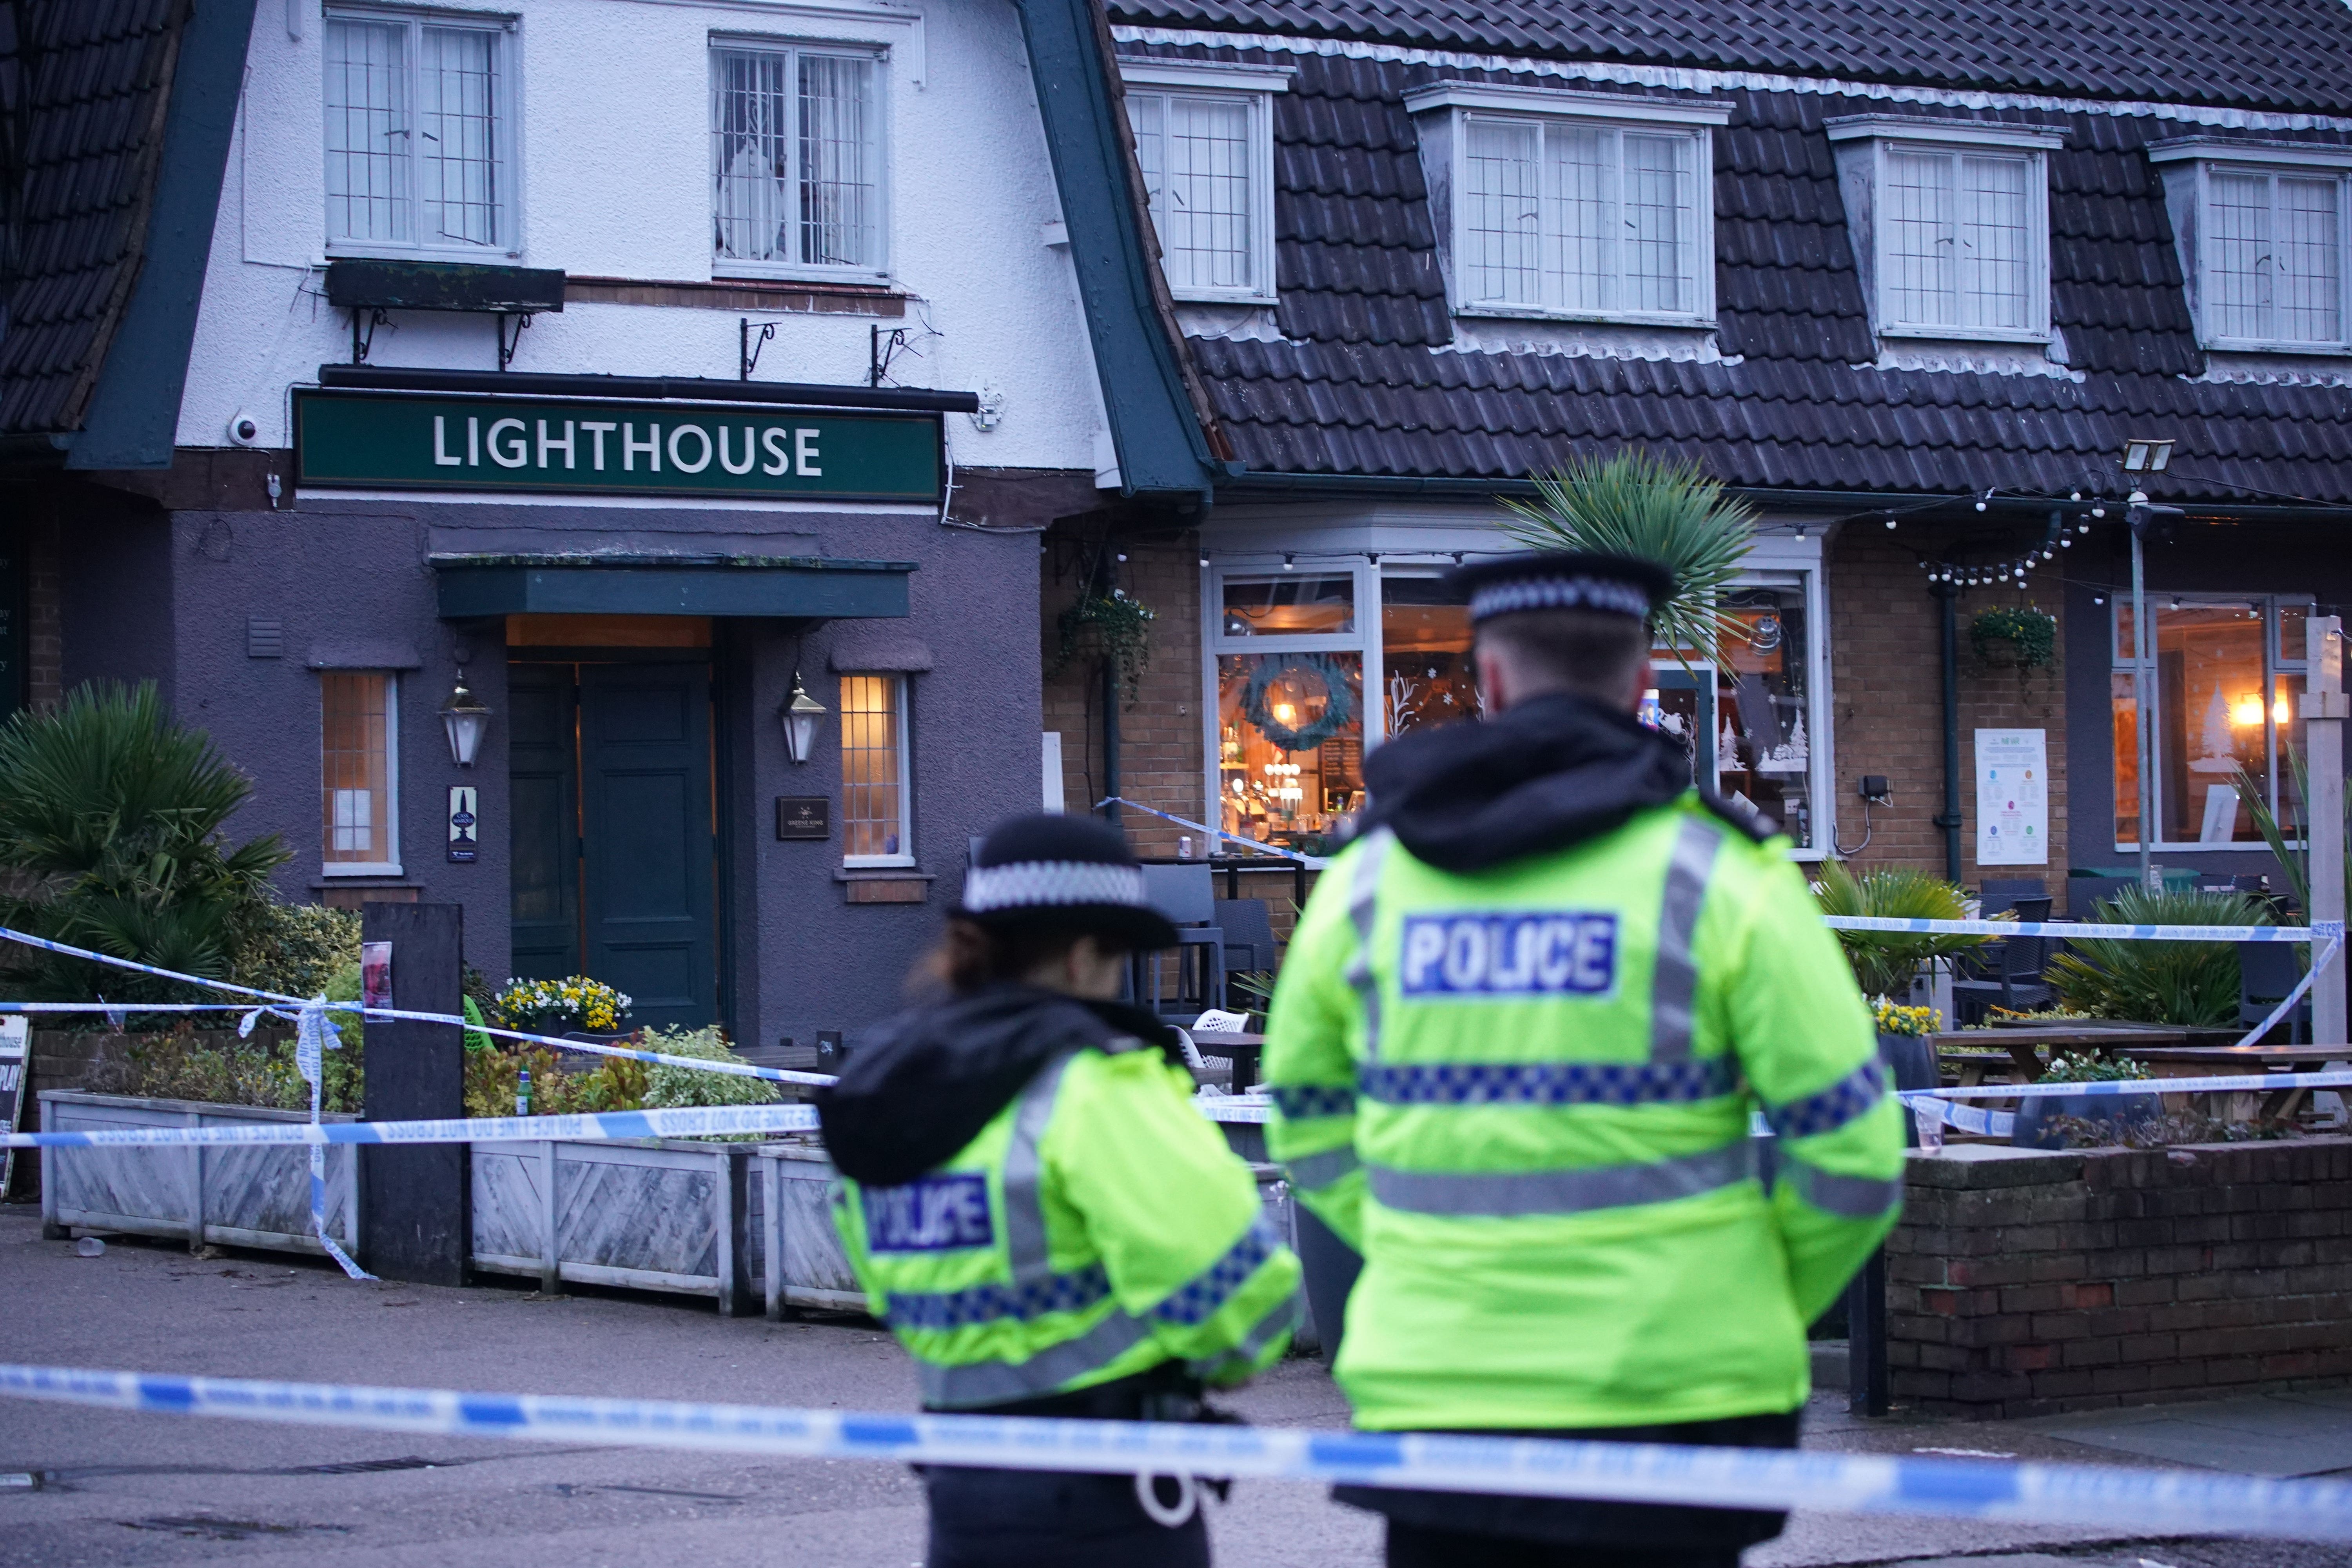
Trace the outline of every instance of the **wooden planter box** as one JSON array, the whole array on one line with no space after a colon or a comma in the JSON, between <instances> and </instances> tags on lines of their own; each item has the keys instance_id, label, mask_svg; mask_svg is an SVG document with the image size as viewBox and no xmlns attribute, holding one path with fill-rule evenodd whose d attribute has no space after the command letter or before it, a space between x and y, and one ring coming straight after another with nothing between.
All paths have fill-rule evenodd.
<instances>
[{"instance_id":1,"label":"wooden planter box","mask_svg":"<svg viewBox=\"0 0 2352 1568\"><path fill-rule=\"evenodd\" d=\"M308 1147L282 1146L164 1148L108 1147L47 1150L41 1186L44 1234L55 1239L80 1228L185 1239L192 1249L208 1243L324 1255L311 1224ZM38 1095L42 1131L59 1131L308 1121L305 1113L257 1108L45 1090ZM346 1249L356 1250L359 1185L357 1150L348 1144L326 1150L327 1228ZM326 1121L354 1121L350 1115L330 1115Z\"/></svg>"}]
</instances>

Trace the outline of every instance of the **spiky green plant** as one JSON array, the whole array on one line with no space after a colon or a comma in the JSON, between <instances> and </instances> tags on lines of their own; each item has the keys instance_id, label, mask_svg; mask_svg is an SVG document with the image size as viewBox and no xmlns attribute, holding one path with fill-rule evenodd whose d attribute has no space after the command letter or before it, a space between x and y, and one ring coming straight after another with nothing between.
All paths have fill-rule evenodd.
<instances>
[{"instance_id":1,"label":"spiky green plant","mask_svg":"<svg viewBox=\"0 0 2352 1568\"><path fill-rule=\"evenodd\" d=\"M1506 532L1530 549L1601 552L1657 561L1674 574L1677 590L1654 615L1653 625L1661 640L1684 661L1717 659L1721 639L1738 625L1720 606L1721 595L1731 585L1751 545L1756 514L1745 502L1726 497L1722 487L1694 463L1662 460L1636 448L1604 458L1576 459L1544 476L1531 476L1539 494L1537 502L1506 499Z\"/></svg>"},{"instance_id":2,"label":"spiky green plant","mask_svg":"<svg viewBox=\"0 0 2352 1568\"><path fill-rule=\"evenodd\" d=\"M289 857L273 834L231 847L222 827L251 793L250 781L216 751L205 734L173 722L152 682L129 689L112 682L77 688L56 712L18 711L0 731L0 918L13 927L95 951L204 976L226 975L268 892L268 873ZM12 988L50 999L179 1000L186 988L79 961L53 958L16 947L0 960Z\"/></svg>"},{"instance_id":3,"label":"spiky green plant","mask_svg":"<svg viewBox=\"0 0 2352 1568\"><path fill-rule=\"evenodd\" d=\"M2232 780L2240 803L2246 808L2256 829L2281 865L2296 905L2306 910L2310 907L2309 849L2304 824L2290 815L2284 823L2272 809L2263 780L2241 764ZM2293 783L2293 800L2297 803L2309 802L2307 764L2302 752L2291 744L2282 746L2288 759ZM2352 839L2352 790L2346 791L2344 798L2347 839ZM2346 871L2347 895L2352 895L2352 858L2347 858Z\"/></svg>"},{"instance_id":4,"label":"spiky green plant","mask_svg":"<svg viewBox=\"0 0 2352 1568\"><path fill-rule=\"evenodd\" d=\"M1836 860L1825 860L1813 891L1824 915L1885 919L1956 921L1969 918L1960 888L1912 867L1889 867L1872 869L1856 878ZM1835 933L1865 995L1901 999L1922 963L1983 944L1987 936L1952 933L1904 933L1840 931Z\"/></svg>"},{"instance_id":5,"label":"spiky green plant","mask_svg":"<svg viewBox=\"0 0 2352 1568\"><path fill-rule=\"evenodd\" d=\"M2241 970L2237 948L2230 942L2074 939L2071 951L2050 960L2043 974L2069 1006L2099 1017L2196 1027L2217 1027L2235 1023L2240 997ZM2268 910L2258 900L2238 892L2171 890L2157 893L2127 886L2095 906L2094 921L2104 923L2165 926L2242 926L2273 924Z\"/></svg>"}]
</instances>

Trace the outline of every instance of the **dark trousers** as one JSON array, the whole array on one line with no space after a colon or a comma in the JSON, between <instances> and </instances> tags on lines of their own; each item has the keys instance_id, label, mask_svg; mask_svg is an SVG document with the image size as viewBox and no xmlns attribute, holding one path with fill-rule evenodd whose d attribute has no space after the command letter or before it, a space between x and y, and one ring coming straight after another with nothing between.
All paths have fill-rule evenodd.
<instances>
[{"instance_id":1,"label":"dark trousers","mask_svg":"<svg viewBox=\"0 0 2352 1568\"><path fill-rule=\"evenodd\" d=\"M1391 1519L1387 1525L1386 1568L1739 1568L1739 1549L1669 1549L1658 1552L1613 1547L1570 1545L1413 1525Z\"/></svg>"},{"instance_id":2,"label":"dark trousers","mask_svg":"<svg viewBox=\"0 0 2352 1568\"><path fill-rule=\"evenodd\" d=\"M930 1518L927 1568L1208 1568L1211 1552L1204 1520L1197 1510L1183 1526L1163 1528L1141 1510L1132 1476L936 1468L925 1473Z\"/></svg>"}]
</instances>

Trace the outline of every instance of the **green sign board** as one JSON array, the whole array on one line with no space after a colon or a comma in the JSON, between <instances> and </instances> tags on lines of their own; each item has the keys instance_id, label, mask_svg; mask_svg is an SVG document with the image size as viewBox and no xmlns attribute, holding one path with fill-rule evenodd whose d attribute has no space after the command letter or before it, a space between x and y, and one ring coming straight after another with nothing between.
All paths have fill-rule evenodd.
<instances>
[{"instance_id":1,"label":"green sign board","mask_svg":"<svg viewBox=\"0 0 2352 1568\"><path fill-rule=\"evenodd\" d=\"M804 410L779 406L312 390L295 393L296 482L301 487L919 502L937 502L942 483L941 429L938 416L923 413Z\"/></svg>"}]
</instances>

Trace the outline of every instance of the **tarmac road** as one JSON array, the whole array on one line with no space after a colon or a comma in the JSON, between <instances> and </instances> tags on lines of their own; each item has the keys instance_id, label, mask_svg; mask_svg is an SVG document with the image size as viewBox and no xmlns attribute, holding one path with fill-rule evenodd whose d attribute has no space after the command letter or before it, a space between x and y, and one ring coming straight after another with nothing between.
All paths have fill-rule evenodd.
<instances>
[{"instance_id":1,"label":"tarmac road","mask_svg":"<svg viewBox=\"0 0 2352 1568\"><path fill-rule=\"evenodd\" d=\"M37 1485L0 1488L0 1567L247 1563L268 1556L330 1568L458 1568L691 1562L698 1568L919 1568L924 1516L919 1484L901 1468L855 1461L759 1461L681 1451L579 1448L151 1416L0 1400L0 1472L37 1476ZM331 1265L237 1251L200 1259L172 1245L118 1239L97 1259L43 1239L29 1208L0 1208L0 1359L215 1375L893 1410L917 1404L908 1363L878 1328L860 1322L721 1320L705 1304L598 1292L546 1300L525 1289L451 1289L348 1282ZM1782 1540L1748 1553L1749 1568L1967 1560L1977 1568L2344 1568L2352 1550L2267 1543L2116 1542L2067 1531L1960 1527L1941 1521L1799 1517ZM1327 1568L1379 1563L1379 1524L1304 1483L1250 1482L1211 1516L1220 1563L1261 1568ZM1807 1446L1903 1452L1931 1443L2110 1463L2117 1457L2026 1431L1850 1422L1822 1399ZM1258 1424L1345 1425L1345 1405L1316 1361L1295 1360L1231 1402Z\"/></svg>"}]
</instances>

